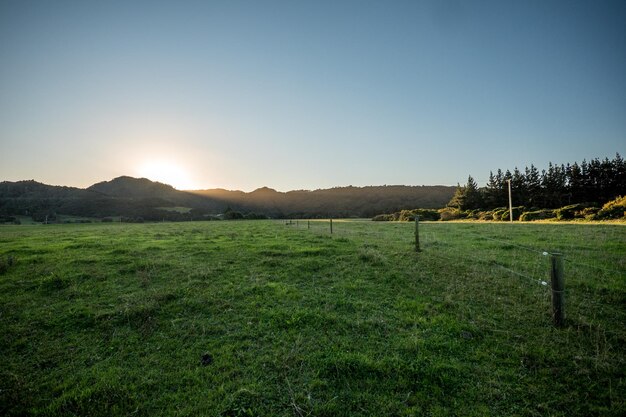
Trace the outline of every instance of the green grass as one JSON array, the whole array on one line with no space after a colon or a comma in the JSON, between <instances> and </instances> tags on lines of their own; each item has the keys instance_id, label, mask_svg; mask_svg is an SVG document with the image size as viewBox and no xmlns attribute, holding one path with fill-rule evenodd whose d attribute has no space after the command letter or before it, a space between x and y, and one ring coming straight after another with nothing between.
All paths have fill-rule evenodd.
<instances>
[{"instance_id":1,"label":"green grass","mask_svg":"<svg viewBox=\"0 0 626 417\"><path fill-rule=\"evenodd\" d=\"M0 414L10 416L148 416L163 415L198 416L364 416L368 415L493 416L623 416L626 412L626 227L616 225L429 223L420 224L422 253L413 252L413 224L336 221L330 237L327 222L303 221L288 226L278 220L143 224L103 224L0 227ZM559 330L551 324L549 287L540 283L548 280L548 258L542 251L565 253L567 326Z\"/></svg>"}]
</instances>

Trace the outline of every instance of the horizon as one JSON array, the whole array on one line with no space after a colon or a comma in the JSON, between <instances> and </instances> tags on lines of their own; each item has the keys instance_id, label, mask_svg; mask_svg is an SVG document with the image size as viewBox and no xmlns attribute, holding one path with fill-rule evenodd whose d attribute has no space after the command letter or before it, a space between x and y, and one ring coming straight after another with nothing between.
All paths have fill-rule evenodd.
<instances>
[{"instance_id":1,"label":"horizon","mask_svg":"<svg viewBox=\"0 0 626 417\"><path fill-rule=\"evenodd\" d=\"M300 4L278 1L249 4L237 1L133 2L112 1L97 5L70 0L22 2L0 1L0 58L4 64L0 71L0 178L11 182L33 177L44 183L85 188L102 180L127 175L167 183L180 190L221 189L251 191L265 186L282 191L382 184L463 186L470 174L482 187L491 171L569 163L626 154L626 3L617 0L597 3L563 1L528 3L485 1L363 3L355 1Z\"/></svg>"},{"instance_id":2,"label":"horizon","mask_svg":"<svg viewBox=\"0 0 626 417\"><path fill-rule=\"evenodd\" d=\"M178 191L188 192L222 190L232 192L238 192L251 193L263 189L267 189L281 193L285 193L301 191L308 192L340 188L347 188L352 187L356 188L379 187L456 187L456 186L437 184L422 184L418 185L404 184L375 184L360 186L350 185L338 185L325 188L321 188L303 189L303 188L283 190L272 187L268 185L261 186L257 188L249 190L233 189L229 189L221 187L193 189L180 189L170 184L144 177L136 177L128 175L122 175L108 180L97 181L84 187L79 187L66 184L53 184L38 180L34 178L14 180L8 180L0 179L0 183L5 182L11 182L11 183L32 181L49 186L60 187L69 187L81 189L86 189L94 185L101 183L107 183L122 178L128 178L136 180L148 180L154 183L157 183L171 187Z\"/></svg>"}]
</instances>

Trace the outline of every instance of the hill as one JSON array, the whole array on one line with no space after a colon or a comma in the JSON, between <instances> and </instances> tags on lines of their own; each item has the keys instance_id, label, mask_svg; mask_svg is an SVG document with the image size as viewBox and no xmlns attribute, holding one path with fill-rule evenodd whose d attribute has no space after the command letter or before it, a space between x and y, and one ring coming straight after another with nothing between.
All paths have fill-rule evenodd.
<instances>
[{"instance_id":1,"label":"hill","mask_svg":"<svg viewBox=\"0 0 626 417\"><path fill-rule=\"evenodd\" d=\"M208 190L192 191L197 194L226 201L234 207L257 211L276 216L283 214L292 217L370 217L383 212L395 211L400 208L412 208L416 207L431 208L443 207L449 200L454 193L456 187L440 186L412 186L392 185L394 186L339 187L309 191L301 190L281 192L265 187L246 193L240 191Z\"/></svg>"},{"instance_id":2,"label":"hill","mask_svg":"<svg viewBox=\"0 0 626 417\"><path fill-rule=\"evenodd\" d=\"M53 218L58 214L91 217L121 216L147 220L187 220L222 213L228 208L246 213L254 212L278 218L291 217L369 217L381 213L416 207L435 208L444 206L454 194L455 187L441 186L400 186L338 187L329 189L303 190L280 192L265 186L249 193L220 189L185 191L177 190L169 185L142 178L124 176L108 181L99 182L85 189L44 184L32 180L0 183L0 216L28 215L38 220L46 216ZM191 209L188 213L164 210L169 207L187 207Z\"/></svg>"}]
</instances>

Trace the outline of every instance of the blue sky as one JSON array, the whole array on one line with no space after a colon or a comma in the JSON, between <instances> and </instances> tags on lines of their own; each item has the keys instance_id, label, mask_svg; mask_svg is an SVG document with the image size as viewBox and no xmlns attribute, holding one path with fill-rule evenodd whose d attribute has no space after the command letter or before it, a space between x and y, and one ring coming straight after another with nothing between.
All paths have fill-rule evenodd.
<instances>
[{"instance_id":1,"label":"blue sky","mask_svg":"<svg viewBox=\"0 0 626 417\"><path fill-rule=\"evenodd\" d=\"M33 179L48 183L83 187L121 175L146 176L184 188L222 188L251 190L265 185L281 190L389 184L464 184L469 173L483 184L491 170L569 162L626 152L626 1L54 1L0 1L0 180Z\"/></svg>"}]
</instances>

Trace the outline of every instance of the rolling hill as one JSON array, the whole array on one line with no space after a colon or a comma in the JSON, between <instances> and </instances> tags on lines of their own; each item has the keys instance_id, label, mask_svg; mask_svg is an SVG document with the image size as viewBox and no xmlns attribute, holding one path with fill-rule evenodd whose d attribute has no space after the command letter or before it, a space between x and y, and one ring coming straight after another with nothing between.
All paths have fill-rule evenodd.
<instances>
[{"instance_id":1,"label":"rolling hill","mask_svg":"<svg viewBox=\"0 0 626 417\"><path fill-rule=\"evenodd\" d=\"M100 218L110 216L121 216L146 220L182 220L197 219L222 213L229 208L246 213L254 212L276 218L293 217L370 217L383 212L390 212L410 208L436 208L444 206L453 195L455 187L443 186L400 186L336 187L331 189L301 190L282 192L266 187L249 192L219 189L180 191L169 185L142 178L124 176L108 181L99 182L85 189L71 187L47 185L33 180L12 182L0 182L0 215L6 216L19 215L28 215L34 218L59 214ZM164 209L169 207L187 207L191 209L188 214Z\"/></svg>"}]
</instances>

